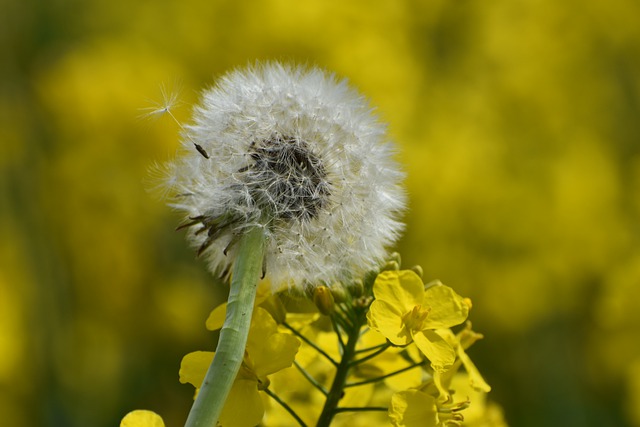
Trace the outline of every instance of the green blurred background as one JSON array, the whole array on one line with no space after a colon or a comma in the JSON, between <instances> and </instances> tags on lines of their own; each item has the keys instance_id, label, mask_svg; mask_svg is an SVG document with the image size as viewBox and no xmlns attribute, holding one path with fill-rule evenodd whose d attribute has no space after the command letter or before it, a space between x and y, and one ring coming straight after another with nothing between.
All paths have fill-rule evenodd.
<instances>
[{"instance_id":1,"label":"green blurred background","mask_svg":"<svg viewBox=\"0 0 640 427\"><path fill-rule=\"evenodd\" d=\"M227 70L261 59L280 59L316 64L346 77L373 101L401 148L401 160L407 165L410 202L407 233L399 244L405 265L422 264L427 279L438 278L474 301L473 327L487 335L470 352L494 389L490 397L501 404L511 426L640 426L640 17L640 3L630 0L361 1L329 0L203 1L131 0L3 0L0 29L0 424L10 426L116 426L127 411L140 407L160 412L169 426L182 426L191 402L192 388L178 383L177 371L182 354L206 347L212 338L202 325L221 292L174 228L179 218L146 191L149 165L169 159L178 143L178 126L169 120L143 121L140 110L161 99L160 85L180 82L183 105L173 111L185 123L199 90Z\"/></svg>"}]
</instances>

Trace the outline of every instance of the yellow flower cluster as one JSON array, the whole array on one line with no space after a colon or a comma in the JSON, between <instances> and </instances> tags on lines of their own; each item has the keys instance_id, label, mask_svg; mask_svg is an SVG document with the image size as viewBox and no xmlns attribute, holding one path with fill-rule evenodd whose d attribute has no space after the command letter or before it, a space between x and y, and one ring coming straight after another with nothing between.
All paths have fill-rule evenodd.
<instances>
[{"instance_id":1,"label":"yellow flower cluster","mask_svg":"<svg viewBox=\"0 0 640 427\"><path fill-rule=\"evenodd\" d=\"M318 287L306 299L284 294L271 295L269 283L263 282L259 289L243 362L219 420L220 426L231 427L310 425L327 426L364 426L391 425L400 427L451 426L468 425L505 425L499 407L485 401L490 388L465 351L482 336L472 330L468 317L471 301L460 296L452 289L436 281L424 285L419 270L400 270L395 260L383 272L347 286ZM198 351L185 355L180 368L180 382L192 384L198 391L213 357L213 352ZM122 427L163 427L156 414L136 410L123 419ZM223 304L212 311L206 323L208 329L215 330L222 326L227 307Z\"/></svg>"},{"instance_id":2,"label":"yellow flower cluster","mask_svg":"<svg viewBox=\"0 0 640 427\"><path fill-rule=\"evenodd\" d=\"M477 392L488 393L490 388L464 350L483 336L472 331L469 321L463 330L456 335L449 328L463 323L467 318L471 304L470 300L462 298L450 288L438 282L423 284L422 279L412 270L399 271L386 271L378 275L373 287L375 299L368 313L368 323L372 329L380 332L390 343L403 348L409 354L415 354L428 360L432 369L424 373L427 377L420 385L396 393L392 396L389 411L390 420L394 426L435 426L458 425L465 419L460 413L470 405L468 398L454 403L451 383L459 374L458 369L463 366L468 376L468 386ZM411 351L413 343L418 351Z\"/></svg>"}]
</instances>

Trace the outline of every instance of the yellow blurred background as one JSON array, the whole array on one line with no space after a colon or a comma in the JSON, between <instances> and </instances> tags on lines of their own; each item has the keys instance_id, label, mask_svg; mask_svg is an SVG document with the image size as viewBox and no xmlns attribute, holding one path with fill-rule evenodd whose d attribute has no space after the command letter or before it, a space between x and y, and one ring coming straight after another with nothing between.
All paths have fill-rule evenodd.
<instances>
[{"instance_id":1,"label":"yellow blurred background","mask_svg":"<svg viewBox=\"0 0 640 427\"><path fill-rule=\"evenodd\" d=\"M267 58L316 64L347 78L370 98L401 148L401 160L406 164L410 202L407 231L399 246L405 265L422 264L426 279L438 278L474 301L473 327L487 336L470 351L512 426L640 426L640 3L632 0L515 0L352 1L114 0L4 0L0 28L0 424L10 426L116 426L125 413L138 407L157 411L169 426L182 426L191 403L192 389L177 382L180 357L213 341L203 321L222 293L174 228L179 218L146 191L150 164L170 158L179 141L179 127L169 120L140 120L141 109L161 99L160 85L180 85L183 104L173 111L186 124L199 90L229 69Z\"/></svg>"}]
</instances>

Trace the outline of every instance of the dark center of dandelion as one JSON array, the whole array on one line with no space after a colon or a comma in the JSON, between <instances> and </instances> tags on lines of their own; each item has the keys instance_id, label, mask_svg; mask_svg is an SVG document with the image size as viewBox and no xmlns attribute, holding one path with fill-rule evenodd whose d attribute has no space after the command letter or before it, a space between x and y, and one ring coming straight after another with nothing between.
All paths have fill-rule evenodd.
<instances>
[{"instance_id":1,"label":"dark center of dandelion","mask_svg":"<svg viewBox=\"0 0 640 427\"><path fill-rule=\"evenodd\" d=\"M267 214L283 220L309 220L317 216L320 210L326 205L329 192L329 185L325 168L321 159L310 150L307 143L293 137L283 136L276 134L267 140L255 141L251 144L250 153L253 164L246 168L245 181L253 202Z\"/></svg>"},{"instance_id":2,"label":"dark center of dandelion","mask_svg":"<svg viewBox=\"0 0 640 427\"><path fill-rule=\"evenodd\" d=\"M269 139L251 142L249 156L252 163L239 170L251 203L261 211L264 218L274 218L286 221L296 220L301 221L308 221L316 217L322 209L326 207L330 190L326 171L321 159L310 150L307 143L295 138L276 134ZM206 233L206 237L197 250L199 256L216 240L246 218L236 212L228 212L220 213L209 212L191 217L177 229L201 225L193 234L197 235ZM238 240L239 235L234 233L223 251L224 255ZM220 273L226 277L228 271Z\"/></svg>"}]
</instances>

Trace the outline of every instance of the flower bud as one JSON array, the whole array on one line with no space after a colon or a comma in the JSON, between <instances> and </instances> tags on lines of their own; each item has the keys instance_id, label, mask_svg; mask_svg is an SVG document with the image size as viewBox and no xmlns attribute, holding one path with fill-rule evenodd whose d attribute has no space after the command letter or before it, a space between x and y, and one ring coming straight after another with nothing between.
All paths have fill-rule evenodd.
<instances>
[{"instance_id":1,"label":"flower bud","mask_svg":"<svg viewBox=\"0 0 640 427\"><path fill-rule=\"evenodd\" d=\"M335 301L331 291L328 287L324 286L320 286L315 288L313 294L313 301L316 306L320 312L324 315L329 315L333 313L334 309L334 305Z\"/></svg>"},{"instance_id":2,"label":"flower bud","mask_svg":"<svg viewBox=\"0 0 640 427\"><path fill-rule=\"evenodd\" d=\"M399 252L394 252L390 254L388 261L395 261L398 265L399 267L401 264L401 256Z\"/></svg>"},{"instance_id":3,"label":"flower bud","mask_svg":"<svg viewBox=\"0 0 640 427\"><path fill-rule=\"evenodd\" d=\"M390 260L384 265L381 271L398 271L400 268L400 266L398 262L394 260Z\"/></svg>"},{"instance_id":4,"label":"flower bud","mask_svg":"<svg viewBox=\"0 0 640 427\"><path fill-rule=\"evenodd\" d=\"M359 297L363 295L364 293L364 284L362 280L358 279L355 279L349 287L349 291L352 296L355 297Z\"/></svg>"},{"instance_id":5,"label":"flower bud","mask_svg":"<svg viewBox=\"0 0 640 427\"><path fill-rule=\"evenodd\" d=\"M412 267L411 266L411 270L415 272L420 278L423 278L423 269L420 265L416 265Z\"/></svg>"}]
</instances>

